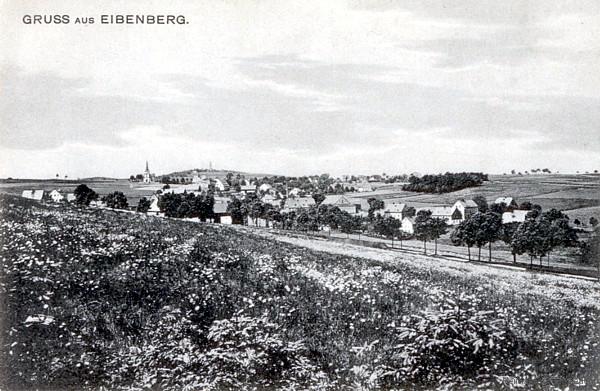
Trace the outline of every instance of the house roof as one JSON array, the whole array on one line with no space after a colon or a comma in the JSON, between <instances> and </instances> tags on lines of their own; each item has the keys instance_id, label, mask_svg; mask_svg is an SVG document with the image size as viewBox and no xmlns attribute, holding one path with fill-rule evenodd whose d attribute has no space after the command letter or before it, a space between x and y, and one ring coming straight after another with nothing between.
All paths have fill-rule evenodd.
<instances>
[{"instance_id":1,"label":"house roof","mask_svg":"<svg viewBox=\"0 0 600 391\"><path fill-rule=\"evenodd\" d=\"M218 202L220 203L215 203L213 206L213 213L220 214L228 213L227 212L228 203L222 202Z\"/></svg>"},{"instance_id":2,"label":"house roof","mask_svg":"<svg viewBox=\"0 0 600 391\"><path fill-rule=\"evenodd\" d=\"M384 213L402 213L406 207L406 204L402 203L393 203L387 204L386 202L384 209Z\"/></svg>"},{"instance_id":3,"label":"house roof","mask_svg":"<svg viewBox=\"0 0 600 391\"><path fill-rule=\"evenodd\" d=\"M285 204L285 208L291 208L289 209L298 208L303 208L308 207L312 205L315 205L315 200L311 197L302 197L298 198L290 198L286 199Z\"/></svg>"},{"instance_id":4,"label":"house roof","mask_svg":"<svg viewBox=\"0 0 600 391\"><path fill-rule=\"evenodd\" d=\"M321 204L324 205L353 205L353 202L345 196L343 195L327 195Z\"/></svg>"},{"instance_id":5,"label":"house roof","mask_svg":"<svg viewBox=\"0 0 600 391\"><path fill-rule=\"evenodd\" d=\"M470 199L468 200L461 199L456 202L464 205L465 207L470 208L478 208L478 205L474 201Z\"/></svg>"},{"instance_id":6,"label":"house roof","mask_svg":"<svg viewBox=\"0 0 600 391\"><path fill-rule=\"evenodd\" d=\"M432 216L436 217L437 216L451 216L453 208L452 207L444 206L440 206L442 207L437 207L427 208L432 211Z\"/></svg>"}]
</instances>

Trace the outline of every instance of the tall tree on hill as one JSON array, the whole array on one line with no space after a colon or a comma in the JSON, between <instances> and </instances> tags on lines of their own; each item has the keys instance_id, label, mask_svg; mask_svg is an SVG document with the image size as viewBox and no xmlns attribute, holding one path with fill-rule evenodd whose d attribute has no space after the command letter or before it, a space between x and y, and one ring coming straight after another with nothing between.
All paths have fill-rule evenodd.
<instances>
[{"instance_id":1,"label":"tall tree on hill","mask_svg":"<svg viewBox=\"0 0 600 391\"><path fill-rule=\"evenodd\" d=\"M316 193L312 195L312 197L317 205L320 205L325 199L325 195L324 195L320 193Z\"/></svg>"},{"instance_id":2,"label":"tall tree on hill","mask_svg":"<svg viewBox=\"0 0 600 391\"><path fill-rule=\"evenodd\" d=\"M75 200L76 204L88 206L91 201L97 200L98 196L96 192L84 184L79 184L74 191Z\"/></svg>"},{"instance_id":3,"label":"tall tree on hill","mask_svg":"<svg viewBox=\"0 0 600 391\"><path fill-rule=\"evenodd\" d=\"M404 209L403 217L413 218L416 214L416 209L412 206L407 206L405 210Z\"/></svg>"}]
</instances>

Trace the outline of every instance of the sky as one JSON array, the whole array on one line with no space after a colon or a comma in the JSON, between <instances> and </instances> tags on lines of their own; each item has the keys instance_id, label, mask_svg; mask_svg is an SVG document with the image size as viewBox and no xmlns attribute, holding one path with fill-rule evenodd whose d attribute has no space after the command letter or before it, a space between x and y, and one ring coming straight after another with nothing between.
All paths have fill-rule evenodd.
<instances>
[{"instance_id":1,"label":"sky","mask_svg":"<svg viewBox=\"0 0 600 391\"><path fill-rule=\"evenodd\" d=\"M71 178L95 176L127 177L143 171L146 159L157 174L212 165L217 168L263 173L298 175L322 173L349 174L472 171L499 173L545 167L559 172L592 171L600 168L600 1L377 0L373 1L124 1L44 1L0 0L0 177L42 178L67 175ZM187 25L108 25L98 23L102 14L185 15ZM66 15L70 16L70 24L23 24L23 15ZM74 24L75 17L94 17L95 24Z\"/></svg>"}]
</instances>

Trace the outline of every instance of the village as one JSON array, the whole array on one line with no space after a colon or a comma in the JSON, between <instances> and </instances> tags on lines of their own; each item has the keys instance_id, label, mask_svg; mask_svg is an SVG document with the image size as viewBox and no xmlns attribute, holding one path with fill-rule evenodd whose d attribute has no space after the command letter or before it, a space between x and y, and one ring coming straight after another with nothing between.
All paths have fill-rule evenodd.
<instances>
[{"instance_id":1,"label":"village","mask_svg":"<svg viewBox=\"0 0 600 391\"><path fill-rule=\"evenodd\" d=\"M500 249L510 250L512 261L517 262L517 255L528 256L531 264L537 258L540 264L556 248L571 249L583 260L588 250L586 240L580 241L580 237L587 238L599 222L594 216L584 221L572 219L557 209L542 211L542 207L525 199L520 202L509 194L491 199L478 195L471 198L457 197L453 203L425 205L421 202L413 203L400 197L387 197L386 188L392 185L414 188L436 179L435 175L422 177L418 173L394 176L382 175L332 177L326 174L304 177L267 176L246 178L243 174L228 172L221 176L214 175L213 167L160 176L152 174L146 161L145 172L129 177L130 194L141 191L151 195L139 197L137 205L130 205L130 198L118 190L101 196L85 185L81 185L72 192L63 192L59 189L23 190L21 197L53 204L70 203L103 209L121 210L158 217L177 218L193 221L310 233L324 233L330 237L343 234L349 239L352 235L376 241L382 238L392 241L421 240L426 254L428 242L434 242L434 254L438 254L438 239L445 238L442 243L465 247L471 260L471 247L479 248L478 259L481 259L481 247L489 245L489 261L492 262L492 244L501 243ZM488 178L481 174L464 173L454 174L447 173L440 177L446 182L451 178Z\"/></svg>"}]
</instances>

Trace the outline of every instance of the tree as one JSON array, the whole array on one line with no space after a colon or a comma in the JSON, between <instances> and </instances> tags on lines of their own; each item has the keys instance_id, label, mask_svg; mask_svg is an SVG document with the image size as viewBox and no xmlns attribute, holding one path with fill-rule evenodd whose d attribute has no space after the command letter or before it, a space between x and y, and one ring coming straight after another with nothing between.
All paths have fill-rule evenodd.
<instances>
[{"instance_id":1,"label":"tree","mask_svg":"<svg viewBox=\"0 0 600 391\"><path fill-rule=\"evenodd\" d=\"M492 244L501 238L502 230L502 220L501 215L492 212L484 213L483 225L479 227L480 233L485 240L488 244L489 248L489 262L491 262L492 250Z\"/></svg>"},{"instance_id":2,"label":"tree","mask_svg":"<svg viewBox=\"0 0 600 391\"><path fill-rule=\"evenodd\" d=\"M589 224L593 227L594 227L598 226L599 222L597 218L593 216L589 218Z\"/></svg>"},{"instance_id":3,"label":"tree","mask_svg":"<svg viewBox=\"0 0 600 391\"><path fill-rule=\"evenodd\" d=\"M143 180L143 175L141 174L137 174L136 176L136 180L140 181Z\"/></svg>"},{"instance_id":4,"label":"tree","mask_svg":"<svg viewBox=\"0 0 600 391\"><path fill-rule=\"evenodd\" d=\"M126 196L122 192L117 191L108 194L101 199L106 205L108 207L114 209L128 209L128 201Z\"/></svg>"},{"instance_id":5,"label":"tree","mask_svg":"<svg viewBox=\"0 0 600 391\"><path fill-rule=\"evenodd\" d=\"M424 254L427 255L427 250L426 246L427 242L431 239L431 226L432 212L429 210L420 210L415 217L414 230L415 237L419 240L423 241L424 245Z\"/></svg>"},{"instance_id":6,"label":"tree","mask_svg":"<svg viewBox=\"0 0 600 391\"><path fill-rule=\"evenodd\" d=\"M456 227L452 233L450 238L453 245L457 246L461 246L463 245L467 246L468 252L468 256L469 262L471 259L471 253L470 249L475 245L475 229L474 225L470 219L463 221Z\"/></svg>"},{"instance_id":7,"label":"tree","mask_svg":"<svg viewBox=\"0 0 600 391\"><path fill-rule=\"evenodd\" d=\"M368 213L369 219L372 219L375 212L375 211L380 210L384 208L384 201L382 200L377 199L373 198L370 198L366 201L368 201L369 207Z\"/></svg>"},{"instance_id":8,"label":"tree","mask_svg":"<svg viewBox=\"0 0 600 391\"><path fill-rule=\"evenodd\" d=\"M89 205L91 201L97 200L98 196L96 192L84 184L79 184L74 191L75 200L76 204L81 205L85 205L85 206Z\"/></svg>"},{"instance_id":9,"label":"tree","mask_svg":"<svg viewBox=\"0 0 600 391\"><path fill-rule=\"evenodd\" d=\"M434 254L437 255L437 241L442 235L446 234L448 230L448 226L445 220L446 219L434 217L436 218L431 218L430 223L430 238L434 240L435 246L435 250Z\"/></svg>"},{"instance_id":10,"label":"tree","mask_svg":"<svg viewBox=\"0 0 600 391\"><path fill-rule=\"evenodd\" d=\"M496 213L502 215L506 210L507 212L507 206L505 203L501 202L502 203L492 203L494 204L490 205L489 210L494 213Z\"/></svg>"},{"instance_id":11,"label":"tree","mask_svg":"<svg viewBox=\"0 0 600 391\"><path fill-rule=\"evenodd\" d=\"M513 263L516 263L516 257L517 253L513 251L512 244L515 232L516 232L520 224L521 223L515 222L511 222L503 225L500 239L505 243L511 247L511 252L513 256Z\"/></svg>"},{"instance_id":12,"label":"tree","mask_svg":"<svg viewBox=\"0 0 600 391\"><path fill-rule=\"evenodd\" d=\"M227 210L231 215L233 224L244 224L245 219L248 214L248 212L245 206L242 201L235 197L233 197L231 202L228 205Z\"/></svg>"},{"instance_id":13,"label":"tree","mask_svg":"<svg viewBox=\"0 0 600 391\"><path fill-rule=\"evenodd\" d=\"M407 206L405 210L404 209L403 217L413 218L416 214L416 210L415 207L411 206Z\"/></svg>"},{"instance_id":14,"label":"tree","mask_svg":"<svg viewBox=\"0 0 600 391\"><path fill-rule=\"evenodd\" d=\"M324 201L326 197L322 194L320 193L316 193L312 195L312 197L315 201L316 204L319 205Z\"/></svg>"},{"instance_id":15,"label":"tree","mask_svg":"<svg viewBox=\"0 0 600 391\"><path fill-rule=\"evenodd\" d=\"M533 206L533 204L532 203L528 201L524 201L519 205L519 209L522 210L532 210Z\"/></svg>"},{"instance_id":16,"label":"tree","mask_svg":"<svg viewBox=\"0 0 600 391\"><path fill-rule=\"evenodd\" d=\"M479 212L480 212L484 213L488 211L488 205L487 200L484 196L480 195L476 195L478 196L473 197L473 201L477 204Z\"/></svg>"},{"instance_id":17,"label":"tree","mask_svg":"<svg viewBox=\"0 0 600 391\"><path fill-rule=\"evenodd\" d=\"M144 197L142 197L138 202L138 204L136 210L137 212L144 213L148 212L149 209L151 205L151 201L148 199Z\"/></svg>"}]
</instances>

